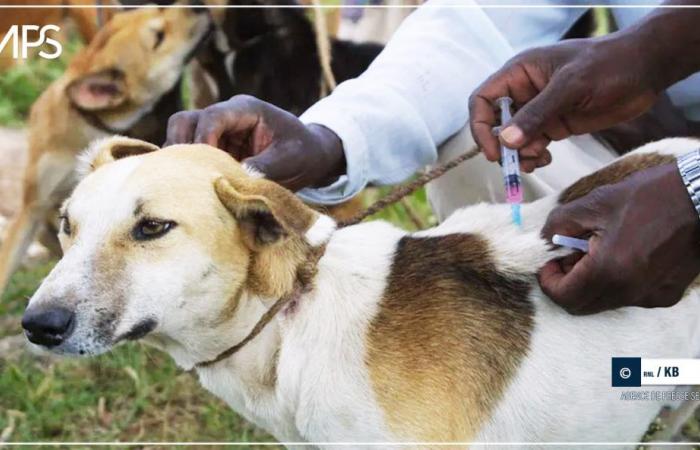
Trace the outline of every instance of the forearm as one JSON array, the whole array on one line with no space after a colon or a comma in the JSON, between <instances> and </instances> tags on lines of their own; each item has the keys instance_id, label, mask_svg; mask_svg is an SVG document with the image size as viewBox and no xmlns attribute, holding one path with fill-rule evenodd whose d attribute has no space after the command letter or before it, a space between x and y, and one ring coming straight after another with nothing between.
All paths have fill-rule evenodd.
<instances>
[{"instance_id":1,"label":"forearm","mask_svg":"<svg viewBox=\"0 0 700 450\"><path fill-rule=\"evenodd\" d=\"M645 52L649 62L649 68L653 76L652 80L655 90L659 92L694 73L700 71L700 8L664 8L660 7L655 10L636 25L627 30L623 31L636 40L635 46ZM700 6L700 0L668 0L662 5Z\"/></svg>"}]
</instances>

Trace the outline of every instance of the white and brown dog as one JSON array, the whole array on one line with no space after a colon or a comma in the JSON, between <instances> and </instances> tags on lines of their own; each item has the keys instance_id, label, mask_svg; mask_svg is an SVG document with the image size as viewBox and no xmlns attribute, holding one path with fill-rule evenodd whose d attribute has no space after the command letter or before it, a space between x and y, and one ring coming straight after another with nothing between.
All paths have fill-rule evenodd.
<instances>
[{"instance_id":1,"label":"white and brown dog","mask_svg":"<svg viewBox=\"0 0 700 450\"><path fill-rule=\"evenodd\" d=\"M339 229L331 219L310 209L280 186L252 175L225 153L205 145L180 145L161 149L140 141L119 137L97 142L83 159L84 177L64 206L61 239L65 254L30 301L22 323L30 340L59 354L93 355L105 352L123 341L141 339L166 351L185 369L196 368L202 384L247 418L287 442L411 442L635 442L659 410L658 402L621 402L619 390L611 388L610 363L613 356L682 358L696 356L700 347L700 300L693 290L676 306L664 309L626 308L585 317L570 316L543 295L535 279L538 268L562 250L553 250L538 234L550 209L645 167L673 161L673 156L698 147L697 141L674 139L651 144L575 184L561 195L524 205L525 230L512 226L507 205L482 205L465 208L434 229L411 234L379 220ZM292 299L257 336L229 357L225 352L244 339L279 298Z\"/></svg>"}]
</instances>

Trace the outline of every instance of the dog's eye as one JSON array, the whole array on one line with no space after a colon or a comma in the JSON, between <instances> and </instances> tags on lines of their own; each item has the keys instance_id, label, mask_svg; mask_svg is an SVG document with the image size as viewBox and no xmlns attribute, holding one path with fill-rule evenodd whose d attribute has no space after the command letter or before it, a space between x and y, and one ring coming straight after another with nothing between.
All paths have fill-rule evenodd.
<instances>
[{"instance_id":1,"label":"dog's eye","mask_svg":"<svg viewBox=\"0 0 700 450\"><path fill-rule=\"evenodd\" d=\"M60 229L64 234L69 235L70 235L72 230L71 229L70 222L67 216L64 215L59 217L61 221L60 224Z\"/></svg>"},{"instance_id":2,"label":"dog's eye","mask_svg":"<svg viewBox=\"0 0 700 450\"><path fill-rule=\"evenodd\" d=\"M153 48L154 50L158 48L162 43L164 39L166 33L162 30L157 30L156 33L155 37L156 37L155 43Z\"/></svg>"},{"instance_id":3,"label":"dog's eye","mask_svg":"<svg viewBox=\"0 0 700 450\"><path fill-rule=\"evenodd\" d=\"M175 223L171 221L164 221L149 219L144 219L135 226L132 233L135 240L148 240L161 237L168 233L175 225Z\"/></svg>"}]
</instances>

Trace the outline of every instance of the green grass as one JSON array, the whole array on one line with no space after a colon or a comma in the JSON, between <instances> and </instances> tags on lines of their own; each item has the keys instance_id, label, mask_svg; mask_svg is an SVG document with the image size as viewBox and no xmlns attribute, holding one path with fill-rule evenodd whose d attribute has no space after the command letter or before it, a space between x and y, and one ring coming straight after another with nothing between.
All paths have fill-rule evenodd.
<instances>
[{"instance_id":1,"label":"green grass","mask_svg":"<svg viewBox=\"0 0 700 450\"><path fill-rule=\"evenodd\" d=\"M15 428L10 437L12 441L186 441L234 441L245 442L271 439L243 421L228 407L203 390L191 374L177 369L167 356L135 344L121 347L107 355L87 360L68 360L48 363L40 362L29 356L22 356L19 361L3 365L0 375L0 411L7 412L0 420L0 430L8 426L12 414L16 417Z\"/></svg>"}]
</instances>

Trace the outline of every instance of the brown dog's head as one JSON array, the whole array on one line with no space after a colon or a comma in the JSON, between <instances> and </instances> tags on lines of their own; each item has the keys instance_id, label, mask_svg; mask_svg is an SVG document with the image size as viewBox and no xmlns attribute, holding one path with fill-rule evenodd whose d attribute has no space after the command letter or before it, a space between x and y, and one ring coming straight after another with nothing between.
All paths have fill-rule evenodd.
<instances>
[{"instance_id":1,"label":"brown dog's head","mask_svg":"<svg viewBox=\"0 0 700 450\"><path fill-rule=\"evenodd\" d=\"M74 58L67 71L68 80L66 93L72 104L79 110L94 115L108 127L118 130L127 130L145 114L151 111L157 101L176 86L187 62L198 45L209 32L211 19L203 9L177 8L162 9L149 7L117 14L95 37L88 47Z\"/></svg>"},{"instance_id":2,"label":"brown dog's head","mask_svg":"<svg viewBox=\"0 0 700 450\"><path fill-rule=\"evenodd\" d=\"M205 145L179 145L161 149L141 141L119 137L97 142L83 163L87 174L63 206L60 237L64 255L30 301L22 323L31 341L63 354L96 354L106 351L119 342L149 336L150 341L166 348L184 367L214 356L234 341L221 342L221 335L207 336L219 327L247 332L256 319L247 313L288 293L294 285L296 272L310 248L328 239L336 224L303 204L292 193L274 183L252 175L226 153Z\"/></svg>"}]
</instances>

